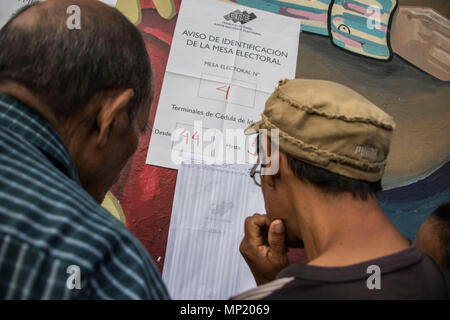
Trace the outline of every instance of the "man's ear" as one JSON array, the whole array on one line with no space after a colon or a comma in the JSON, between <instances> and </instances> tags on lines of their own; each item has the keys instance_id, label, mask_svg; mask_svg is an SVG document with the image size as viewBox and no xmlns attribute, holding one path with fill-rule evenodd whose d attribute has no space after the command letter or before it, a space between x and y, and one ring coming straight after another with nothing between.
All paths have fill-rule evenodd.
<instances>
[{"instance_id":1,"label":"man's ear","mask_svg":"<svg viewBox=\"0 0 450 320\"><path fill-rule=\"evenodd\" d=\"M268 186L275 189L276 185L279 180L284 178L285 179L287 175L292 174L292 172L289 167L286 156L281 150L278 150L278 157L279 165L277 173L272 175L265 175L264 177L266 182Z\"/></svg>"},{"instance_id":2,"label":"man's ear","mask_svg":"<svg viewBox=\"0 0 450 320\"><path fill-rule=\"evenodd\" d=\"M121 115L128 105L134 94L134 90L130 89L125 89L114 93L107 96L101 100L101 104L99 112L96 119L99 130L99 134L97 138L97 145L101 148L105 146L109 136L110 130L112 125L119 115Z\"/></svg>"}]
</instances>

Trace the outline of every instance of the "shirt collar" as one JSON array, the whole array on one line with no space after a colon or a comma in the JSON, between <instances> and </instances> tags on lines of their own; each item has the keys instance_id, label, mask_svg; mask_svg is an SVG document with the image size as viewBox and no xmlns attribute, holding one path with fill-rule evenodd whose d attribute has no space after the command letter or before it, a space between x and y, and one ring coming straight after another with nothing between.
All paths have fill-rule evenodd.
<instances>
[{"instance_id":1,"label":"shirt collar","mask_svg":"<svg viewBox=\"0 0 450 320\"><path fill-rule=\"evenodd\" d=\"M291 277L308 280L312 280L324 282L338 282L355 281L368 278L367 270L371 266L375 265L379 267L382 274L393 272L409 267L421 262L422 260L426 258L422 251L413 245L398 252L388 255L350 265L337 267L326 267L313 265L293 264L290 265L281 271L277 276L277 278Z\"/></svg>"},{"instance_id":2,"label":"shirt collar","mask_svg":"<svg viewBox=\"0 0 450 320\"><path fill-rule=\"evenodd\" d=\"M40 150L54 165L71 179L80 184L78 175L75 166L69 153L66 147L56 131L52 127L49 122L36 112L13 97L0 93L0 128L6 128L20 136Z\"/></svg>"}]
</instances>

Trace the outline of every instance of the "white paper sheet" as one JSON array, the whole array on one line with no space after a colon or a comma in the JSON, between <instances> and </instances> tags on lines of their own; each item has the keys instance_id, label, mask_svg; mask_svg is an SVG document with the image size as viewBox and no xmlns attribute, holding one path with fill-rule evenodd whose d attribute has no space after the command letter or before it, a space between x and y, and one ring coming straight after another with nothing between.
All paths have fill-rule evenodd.
<instances>
[{"instance_id":1,"label":"white paper sheet","mask_svg":"<svg viewBox=\"0 0 450 320\"><path fill-rule=\"evenodd\" d=\"M209 166L201 164L183 164L179 168L172 212L163 273L163 278L173 299L225 299L256 286L250 270L239 252L239 246L244 234L244 221L246 217L255 213L265 213L264 204L261 190L249 176L250 167L245 165L219 166Z\"/></svg>"},{"instance_id":2,"label":"white paper sheet","mask_svg":"<svg viewBox=\"0 0 450 320\"><path fill-rule=\"evenodd\" d=\"M210 154L206 144L198 150L193 150L199 138L197 127L204 131L211 129L218 129L224 134L227 129L236 129L242 132L250 124L259 119L267 99L277 85L280 79L295 77L300 28L300 20L242 6L214 0L183 0L177 20L149 148L146 163L154 165L177 169L179 165L173 161L171 150L177 150L186 144L192 154L208 157L219 157L220 153ZM226 150L235 150L242 147L232 143L222 143ZM186 129L187 135L184 131L174 135L174 129ZM195 121L201 121L201 125L195 126Z\"/></svg>"}]
</instances>

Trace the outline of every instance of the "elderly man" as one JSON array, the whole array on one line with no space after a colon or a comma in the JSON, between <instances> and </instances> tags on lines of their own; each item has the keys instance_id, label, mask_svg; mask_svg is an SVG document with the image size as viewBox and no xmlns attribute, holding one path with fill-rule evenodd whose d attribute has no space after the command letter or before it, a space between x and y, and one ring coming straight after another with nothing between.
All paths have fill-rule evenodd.
<instances>
[{"instance_id":1,"label":"elderly man","mask_svg":"<svg viewBox=\"0 0 450 320\"><path fill-rule=\"evenodd\" d=\"M25 7L10 20L0 32L0 291L1 299L168 299L168 293L150 256L136 238L119 222L99 205L108 190L129 158L136 150L140 134L146 124L152 97L152 72L147 52L139 31L118 11L100 2L85 0L52 0ZM80 7L81 29L68 28L66 21L69 17L67 8L74 5Z\"/></svg>"},{"instance_id":2,"label":"elderly man","mask_svg":"<svg viewBox=\"0 0 450 320\"><path fill-rule=\"evenodd\" d=\"M261 120L250 127L249 132L259 132L265 128L270 136L273 129L279 131L279 172L273 175L257 175L261 170L253 169L251 173L262 189L267 214L248 217L245 224L245 236L241 244L241 251L260 287L236 297L242 299L387 299L450 298L444 272L416 247L411 245L390 222L380 208L375 195L381 188L380 181L384 171L394 125L392 118L363 97L349 88L329 81L297 79L283 81L268 100ZM289 266L285 247L304 247L309 261L307 265L294 264Z\"/></svg>"}]
</instances>

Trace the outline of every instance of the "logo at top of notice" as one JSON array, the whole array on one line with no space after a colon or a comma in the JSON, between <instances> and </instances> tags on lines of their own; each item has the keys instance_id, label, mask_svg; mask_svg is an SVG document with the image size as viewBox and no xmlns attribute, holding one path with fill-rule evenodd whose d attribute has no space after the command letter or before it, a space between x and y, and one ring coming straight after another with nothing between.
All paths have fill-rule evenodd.
<instances>
[{"instance_id":1,"label":"logo at top of notice","mask_svg":"<svg viewBox=\"0 0 450 320\"><path fill-rule=\"evenodd\" d=\"M253 13L249 13L246 11L245 11L236 10L232 12L224 16L224 17L227 21L231 20L235 23L239 22L242 24L244 24L256 18L256 15Z\"/></svg>"}]
</instances>

